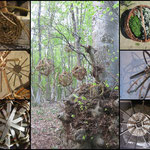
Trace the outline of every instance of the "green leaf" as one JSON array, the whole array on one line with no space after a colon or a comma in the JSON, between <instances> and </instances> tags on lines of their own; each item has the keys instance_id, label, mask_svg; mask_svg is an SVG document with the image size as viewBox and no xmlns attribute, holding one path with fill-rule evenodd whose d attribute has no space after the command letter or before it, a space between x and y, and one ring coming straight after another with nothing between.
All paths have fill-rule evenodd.
<instances>
[{"instance_id":1,"label":"green leaf","mask_svg":"<svg viewBox=\"0 0 150 150\"><path fill-rule=\"evenodd\" d=\"M104 4L104 1L99 2L102 4Z\"/></svg>"},{"instance_id":2,"label":"green leaf","mask_svg":"<svg viewBox=\"0 0 150 150\"><path fill-rule=\"evenodd\" d=\"M84 104L80 101L77 102L81 105ZM82 107L83 107L83 106L82 105Z\"/></svg>"},{"instance_id":3,"label":"green leaf","mask_svg":"<svg viewBox=\"0 0 150 150\"><path fill-rule=\"evenodd\" d=\"M87 100L87 98L83 96L82 97L83 100Z\"/></svg>"},{"instance_id":4,"label":"green leaf","mask_svg":"<svg viewBox=\"0 0 150 150\"><path fill-rule=\"evenodd\" d=\"M75 118L75 115L73 114L70 116L73 118Z\"/></svg>"},{"instance_id":5,"label":"green leaf","mask_svg":"<svg viewBox=\"0 0 150 150\"><path fill-rule=\"evenodd\" d=\"M102 16L104 15L100 15L100 18L104 17Z\"/></svg>"},{"instance_id":6,"label":"green leaf","mask_svg":"<svg viewBox=\"0 0 150 150\"><path fill-rule=\"evenodd\" d=\"M112 21L115 19L112 17L111 20Z\"/></svg>"},{"instance_id":7,"label":"green leaf","mask_svg":"<svg viewBox=\"0 0 150 150\"><path fill-rule=\"evenodd\" d=\"M73 94L73 95L75 98L79 98L77 95Z\"/></svg>"},{"instance_id":8,"label":"green leaf","mask_svg":"<svg viewBox=\"0 0 150 150\"><path fill-rule=\"evenodd\" d=\"M118 90L120 88L117 86L113 89Z\"/></svg>"},{"instance_id":9,"label":"green leaf","mask_svg":"<svg viewBox=\"0 0 150 150\"><path fill-rule=\"evenodd\" d=\"M84 141L86 139L86 135L85 134L82 138Z\"/></svg>"},{"instance_id":10,"label":"green leaf","mask_svg":"<svg viewBox=\"0 0 150 150\"><path fill-rule=\"evenodd\" d=\"M116 60L119 58L117 57L113 58Z\"/></svg>"},{"instance_id":11,"label":"green leaf","mask_svg":"<svg viewBox=\"0 0 150 150\"><path fill-rule=\"evenodd\" d=\"M112 8L117 9L115 8L119 7L119 2L118 2L112 6L114 7Z\"/></svg>"},{"instance_id":12,"label":"green leaf","mask_svg":"<svg viewBox=\"0 0 150 150\"><path fill-rule=\"evenodd\" d=\"M106 11L104 9L103 14L106 14Z\"/></svg>"},{"instance_id":13,"label":"green leaf","mask_svg":"<svg viewBox=\"0 0 150 150\"><path fill-rule=\"evenodd\" d=\"M104 84L106 85L104 86L109 87L109 84L107 83Z\"/></svg>"},{"instance_id":14,"label":"green leaf","mask_svg":"<svg viewBox=\"0 0 150 150\"><path fill-rule=\"evenodd\" d=\"M111 10L110 9L108 6L106 9L107 12Z\"/></svg>"},{"instance_id":15,"label":"green leaf","mask_svg":"<svg viewBox=\"0 0 150 150\"><path fill-rule=\"evenodd\" d=\"M111 58L111 61L114 62L114 58Z\"/></svg>"},{"instance_id":16,"label":"green leaf","mask_svg":"<svg viewBox=\"0 0 150 150\"><path fill-rule=\"evenodd\" d=\"M110 17L113 13L114 12L109 12Z\"/></svg>"},{"instance_id":17,"label":"green leaf","mask_svg":"<svg viewBox=\"0 0 150 150\"><path fill-rule=\"evenodd\" d=\"M78 100L78 98L75 98L74 102L77 102Z\"/></svg>"},{"instance_id":18,"label":"green leaf","mask_svg":"<svg viewBox=\"0 0 150 150\"><path fill-rule=\"evenodd\" d=\"M96 86L98 84L94 83L93 82L93 86Z\"/></svg>"}]
</instances>

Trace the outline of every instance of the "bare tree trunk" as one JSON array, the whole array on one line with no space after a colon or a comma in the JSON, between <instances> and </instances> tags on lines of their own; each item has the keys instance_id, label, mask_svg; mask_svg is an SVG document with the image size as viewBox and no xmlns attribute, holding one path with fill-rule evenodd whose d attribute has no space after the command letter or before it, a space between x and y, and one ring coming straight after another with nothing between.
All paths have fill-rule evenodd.
<instances>
[{"instance_id":1,"label":"bare tree trunk","mask_svg":"<svg viewBox=\"0 0 150 150\"><path fill-rule=\"evenodd\" d=\"M119 71L119 64L118 66L119 61L118 60L114 60L112 59L119 56L119 54L117 51L119 48L119 41L118 37L119 33L119 25L115 23L118 22L119 17L118 16L110 6L114 6L112 5L116 3L113 1L114 2L109 1L105 1L104 4L102 4L98 2L93 2L94 6L103 7L101 8L105 9L108 7L110 7L110 11L114 12L112 16L109 15L109 13L105 14L103 14L103 10L100 11L95 14L93 18L93 34L92 32L93 40L93 46L97 51L94 55L96 62L97 65L100 65L104 67L105 69L105 71L101 74L100 79L101 81L105 81L107 80L110 86L113 86L115 83L116 82L114 78L113 78ZM113 16L114 20L112 22L111 19ZM100 18L101 15L103 15L104 16Z\"/></svg>"},{"instance_id":2,"label":"bare tree trunk","mask_svg":"<svg viewBox=\"0 0 150 150\"><path fill-rule=\"evenodd\" d=\"M38 18L38 39L39 53L39 62L41 59L41 28L40 24L41 12L41 1L39 1L39 5ZM41 89L39 88L37 92L36 98L36 102L40 104L41 94ZM39 71L38 79L38 83L41 83L41 75Z\"/></svg>"},{"instance_id":3,"label":"bare tree trunk","mask_svg":"<svg viewBox=\"0 0 150 150\"><path fill-rule=\"evenodd\" d=\"M78 35L78 22L79 24L78 19L78 9L76 6L76 18L75 20L75 15L74 11L73 7L74 9L73 4L72 2L70 12L71 12L73 25L74 33L73 33L75 40L75 49L80 52L80 37ZM79 53L77 56L78 62L76 63L80 66L81 66L81 62L80 55Z\"/></svg>"}]
</instances>

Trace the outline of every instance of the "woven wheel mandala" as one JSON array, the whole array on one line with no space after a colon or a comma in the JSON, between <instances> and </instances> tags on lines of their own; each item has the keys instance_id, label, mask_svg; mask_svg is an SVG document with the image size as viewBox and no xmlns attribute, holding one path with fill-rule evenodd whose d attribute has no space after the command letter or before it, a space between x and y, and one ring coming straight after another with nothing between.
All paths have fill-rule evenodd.
<instances>
[{"instance_id":1,"label":"woven wheel mandala","mask_svg":"<svg viewBox=\"0 0 150 150\"><path fill-rule=\"evenodd\" d=\"M29 113L30 107L29 102L24 100L25 101L20 101L2 100L0 104L0 149L1 147L1 146L6 147L8 148L6 149L15 148L28 148L30 144L29 136L30 128L30 111Z\"/></svg>"},{"instance_id":2,"label":"woven wheel mandala","mask_svg":"<svg viewBox=\"0 0 150 150\"><path fill-rule=\"evenodd\" d=\"M120 107L120 133L121 149L149 149L150 147L150 109L150 105L149 101L122 101Z\"/></svg>"},{"instance_id":3,"label":"woven wheel mandala","mask_svg":"<svg viewBox=\"0 0 150 150\"><path fill-rule=\"evenodd\" d=\"M18 40L21 35L22 29L21 23L19 19L18 19L16 15L13 14L8 12L6 13L4 13L0 12L0 43L7 44L9 44L13 43L17 40Z\"/></svg>"},{"instance_id":4,"label":"woven wheel mandala","mask_svg":"<svg viewBox=\"0 0 150 150\"><path fill-rule=\"evenodd\" d=\"M30 99L30 83L29 79L30 75L30 60L29 56L31 56L26 52L28 51L1 51L0 54L0 99ZM18 58L15 57L17 56Z\"/></svg>"}]
</instances>

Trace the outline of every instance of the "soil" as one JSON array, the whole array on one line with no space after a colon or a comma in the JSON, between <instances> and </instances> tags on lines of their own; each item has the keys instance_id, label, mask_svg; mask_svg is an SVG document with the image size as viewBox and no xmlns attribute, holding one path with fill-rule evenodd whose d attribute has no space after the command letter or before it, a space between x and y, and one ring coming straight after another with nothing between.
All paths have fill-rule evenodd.
<instances>
[{"instance_id":1,"label":"soil","mask_svg":"<svg viewBox=\"0 0 150 150\"><path fill-rule=\"evenodd\" d=\"M42 104L39 106L38 106L34 103L31 104L32 108L31 115L31 148L34 149L70 149L74 146L73 145L70 140L68 144L66 141L66 139L63 127L62 126L62 122L57 119L57 115L63 110L60 107L59 102L55 103L44 102L44 104Z\"/></svg>"},{"instance_id":2,"label":"soil","mask_svg":"<svg viewBox=\"0 0 150 150\"><path fill-rule=\"evenodd\" d=\"M134 49L138 50L142 49L142 50L146 49L145 50L150 48L149 44L150 44L149 42L144 43L140 42L137 42L132 40L128 38L122 34L121 29L120 31L120 49L127 50ZM120 9L120 20L122 16L122 15L125 11L129 10L139 5L146 5L150 6L150 1L132 1L131 6L130 4L127 8L127 6L122 6L121 4Z\"/></svg>"}]
</instances>

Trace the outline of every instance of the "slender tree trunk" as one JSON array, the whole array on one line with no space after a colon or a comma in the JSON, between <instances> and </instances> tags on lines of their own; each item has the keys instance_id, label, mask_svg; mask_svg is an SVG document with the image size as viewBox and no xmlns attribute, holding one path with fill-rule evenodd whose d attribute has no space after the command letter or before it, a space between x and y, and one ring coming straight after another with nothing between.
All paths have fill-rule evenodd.
<instances>
[{"instance_id":1,"label":"slender tree trunk","mask_svg":"<svg viewBox=\"0 0 150 150\"><path fill-rule=\"evenodd\" d=\"M38 16L38 40L39 54L39 62L41 59L41 28L40 24L41 12L41 1L39 1L39 5ZM36 98L36 102L40 104L41 94L42 93L40 88L39 87L37 93ZM41 82L41 75L39 71L38 80L39 85Z\"/></svg>"},{"instance_id":2,"label":"slender tree trunk","mask_svg":"<svg viewBox=\"0 0 150 150\"><path fill-rule=\"evenodd\" d=\"M105 69L105 70L101 75L100 77L99 77L101 81L105 81L107 80L109 85L112 86L114 85L116 81L115 80L113 77L119 72L119 69L118 60L114 60L112 59L119 56L117 55L119 55L117 51L119 48L119 38L118 40L119 32L118 34L119 29L119 25L115 23L118 21L117 18L119 19L118 15L115 15L116 11L115 13L114 10L110 8L110 11L114 12L112 16L109 15L109 13L105 14L103 14L103 10L110 6L110 4L114 4L115 2L108 1L104 1L104 4L102 4L98 2L94 2L94 6L102 7L104 9L96 13L93 18L93 34L92 32L93 40L93 46L97 51L94 56L96 61L96 64L99 65L103 66ZM111 19L113 16L114 20L112 22ZM99 17L102 15L103 15L101 18Z\"/></svg>"}]
</instances>

